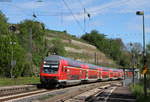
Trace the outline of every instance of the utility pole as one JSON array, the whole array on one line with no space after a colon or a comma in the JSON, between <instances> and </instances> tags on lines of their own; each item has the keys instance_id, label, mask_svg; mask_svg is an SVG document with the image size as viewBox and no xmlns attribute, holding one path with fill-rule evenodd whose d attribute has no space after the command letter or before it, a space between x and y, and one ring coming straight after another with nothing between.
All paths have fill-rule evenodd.
<instances>
[{"instance_id":1,"label":"utility pole","mask_svg":"<svg viewBox=\"0 0 150 102\"><path fill-rule=\"evenodd\" d=\"M94 62L96 66L97 62L96 64L97 60L96 62L97 58L97 55L95 51L94 58Z\"/></svg>"},{"instance_id":2,"label":"utility pole","mask_svg":"<svg viewBox=\"0 0 150 102\"><path fill-rule=\"evenodd\" d=\"M143 22L142 26L143 30L143 69L146 70L147 70L146 61L146 57L145 44L145 28L144 15L144 11L138 11L137 10L136 15L138 15L142 16L142 20ZM146 73L144 73L144 89L143 87L144 91L144 96L147 97L147 81L146 83L147 79Z\"/></svg>"},{"instance_id":3,"label":"utility pole","mask_svg":"<svg viewBox=\"0 0 150 102\"><path fill-rule=\"evenodd\" d=\"M134 75L135 77L135 71L134 73L135 67L135 55L133 51L132 54L132 64L133 76L133 88L134 86L135 80Z\"/></svg>"},{"instance_id":4,"label":"utility pole","mask_svg":"<svg viewBox=\"0 0 150 102\"><path fill-rule=\"evenodd\" d=\"M30 52L29 56L30 64L30 68L31 74L33 72L32 69L32 28L30 28L29 35L29 54Z\"/></svg>"},{"instance_id":5,"label":"utility pole","mask_svg":"<svg viewBox=\"0 0 150 102\"><path fill-rule=\"evenodd\" d=\"M32 74L33 72L32 63L33 65L32 61L33 63L32 58L32 25L31 23L31 28L29 28L29 54L30 52L29 56L30 64L30 70ZM32 16L33 18L33 22L35 18L37 18L36 14L34 12Z\"/></svg>"},{"instance_id":6,"label":"utility pole","mask_svg":"<svg viewBox=\"0 0 150 102\"><path fill-rule=\"evenodd\" d=\"M132 81L134 87L134 56L133 45L134 44L130 43L131 51L131 61L132 73L133 74Z\"/></svg>"},{"instance_id":7,"label":"utility pole","mask_svg":"<svg viewBox=\"0 0 150 102\"><path fill-rule=\"evenodd\" d=\"M16 60L14 60L14 46L16 43L17 42L12 42L14 41L10 42L11 46L12 46L11 53L11 68L10 75L11 73L11 78L13 78L13 69L16 64Z\"/></svg>"},{"instance_id":8,"label":"utility pole","mask_svg":"<svg viewBox=\"0 0 150 102\"><path fill-rule=\"evenodd\" d=\"M17 43L12 40L13 38L13 32L17 31L16 30L16 27L12 25L8 27L10 28L9 29L11 32L11 41L8 43L11 44L11 49L12 47L11 52L11 59L10 63L11 67L10 72L10 77L13 78L13 69L16 64L16 60L14 60L14 45Z\"/></svg>"},{"instance_id":9,"label":"utility pole","mask_svg":"<svg viewBox=\"0 0 150 102\"><path fill-rule=\"evenodd\" d=\"M145 44L145 30L144 17L144 13L143 15L143 54L144 60L143 58L144 62L143 60L144 64L143 62L144 66L142 67L146 68L146 57ZM147 79L146 72L144 75L144 93L147 98L147 81L146 83Z\"/></svg>"},{"instance_id":10,"label":"utility pole","mask_svg":"<svg viewBox=\"0 0 150 102\"><path fill-rule=\"evenodd\" d=\"M32 56L32 28L30 28L30 32L29 39L29 47L30 49L29 50L31 54L31 58Z\"/></svg>"},{"instance_id":11,"label":"utility pole","mask_svg":"<svg viewBox=\"0 0 150 102\"><path fill-rule=\"evenodd\" d=\"M96 61L97 65L99 65L99 61L98 54L97 55L97 63Z\"/></svg>"}]
</instances>

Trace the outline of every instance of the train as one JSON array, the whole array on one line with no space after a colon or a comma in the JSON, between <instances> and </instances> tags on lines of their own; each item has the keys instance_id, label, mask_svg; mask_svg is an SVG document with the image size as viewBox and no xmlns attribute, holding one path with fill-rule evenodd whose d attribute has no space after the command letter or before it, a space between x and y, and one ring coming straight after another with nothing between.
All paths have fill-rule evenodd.
<instances>
[{"instance_id":1,"label":"train","mask_svg":"<svg viewBox=\"0 0 150 102\"><path fill-rule=\"evenodd\" d=\"M60 56L56 55L50 55L52 56L45 57L45 58L40 68L40 80L42 85L50 86L54 86L58 87L63 86L75 85L85 83L89 83L93 82L102 81L114 80L123 79L124 75L124 73L122 69L113 68L109 68L95 65L86 63L79 61L73 60L73 59Z\"/></svg>"}]
</instances>

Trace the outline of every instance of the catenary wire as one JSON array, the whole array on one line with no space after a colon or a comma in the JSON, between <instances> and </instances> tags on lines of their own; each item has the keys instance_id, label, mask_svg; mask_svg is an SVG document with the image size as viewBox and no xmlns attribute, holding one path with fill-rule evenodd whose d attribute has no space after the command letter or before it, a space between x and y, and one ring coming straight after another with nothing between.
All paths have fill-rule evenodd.
<instances>
[{"instance_id":1,"label":"catenary wire","mask_svg":"<svg viewBox=\"0 0 150 102\"><path fill-rule=\"evenodd\" d=\"M64 4L70 12L72 16L76 22L80 27L80 28L84 33L84 30L81 25L79 21L78 21L76 17L69 6L68 5L65 0L62 0Z\"/></svg>"}]
</instances>

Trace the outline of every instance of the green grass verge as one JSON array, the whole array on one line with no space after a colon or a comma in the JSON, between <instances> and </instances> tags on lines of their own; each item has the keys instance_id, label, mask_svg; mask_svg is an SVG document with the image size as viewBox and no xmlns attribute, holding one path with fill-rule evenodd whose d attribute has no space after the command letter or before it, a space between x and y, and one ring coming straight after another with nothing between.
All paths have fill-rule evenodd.
<instances>
[{"instance_id":1,"label":"green grass verge","mask_svg":"<svg viewBox=\"0 0 150 102\"><path fill-rule=\"evenodd\" d=\"M143 85L141 84L135 84L134 86L132 85L131 84L130 88L133 93L137 98L137 102L150 102L150 94L147 95L149 96L145 97L144 96ZM150 90L148 90L148 94L150 91Z\"/></svg>"},{"instance_id":2,"label":"green grass verge","mask_svg":"<svg viewBox=\"0 0 150 102\"><path fill-rule=\"evenodd\" d=\"M6 86L19 85L32 84L40 83L39 77L21 77L13 79L9 78L0 78L0 86Z\"/></svg>"}]
</instances>

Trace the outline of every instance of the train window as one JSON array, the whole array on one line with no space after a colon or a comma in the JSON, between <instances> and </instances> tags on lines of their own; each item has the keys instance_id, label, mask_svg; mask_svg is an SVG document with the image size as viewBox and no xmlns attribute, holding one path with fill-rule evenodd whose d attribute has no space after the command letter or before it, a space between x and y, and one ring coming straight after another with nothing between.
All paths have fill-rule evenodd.
<instances>
[{"instance_id":1,"label":"train window","mask_svg":"<svg viewBox=\"0 0 150 102\"><path fill-rule=\"evenodd\" d=\"M58 69L58 64L51 64L47 65L44 65L43 72L46 73L50 73L48 74L53 73L57 73Z\"/></svg>"}]
</instances>

